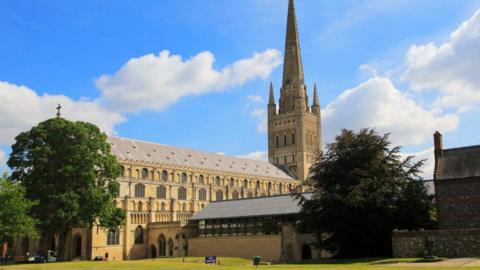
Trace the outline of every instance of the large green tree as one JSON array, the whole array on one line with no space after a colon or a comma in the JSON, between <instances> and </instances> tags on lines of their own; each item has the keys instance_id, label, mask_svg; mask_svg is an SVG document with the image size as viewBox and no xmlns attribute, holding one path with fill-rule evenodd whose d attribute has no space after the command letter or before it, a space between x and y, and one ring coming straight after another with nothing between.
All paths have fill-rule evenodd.
<instances>
[{"instance_id":1,"label":"large green tree","mask_svg":"<svg viewBox=\"0 0 480 270\"><path fill-rule=\"evenodd\" d=\"M363 129L356 133L350 130L343 130L333 143L327 145L325 152L321 154L313 168L314 175L310 180L313 190L313 196L308 199L303 197L302 204L301 218L304 226L317 233L319 246L341 257L387 256L391 254L391 232L395 229L411 229L430 228L434 225L431 215L433 204L433 197L428 194L426 186L419 175L423 161L413 162L413 157L404 158L400 154L400 147L392 147L387 134L382 136L370 129Z\"/></svg>"},{"instance_id":2,"label":"large green tree","mask_svg":"<svg viewBox=\"0 0 480 270\"><path fill-rule=\"evenodd\" d=\"M124 211L116 208L113 200L118 191L118 184L114 179L119 176L120 169L116 159L110 152L110 146L106 140L107 136L98 129L95 125L84 122L73 122L58 117L40 123L29 131L20 133L16 138L16 142L12 147L12 152L7 163L12 170L11 180L25 186L27 198L38 202L31 210L31 215L39 221L39 228L46 237L59 233L59 241L58 254L59 260L65 260L67 234L72 228L83 227L89 227L95 224L109 228L120 226L124 218Z\"/></svg>"},{"instance_id":3,"label":"large green tree","mask_svg":"<svg viewBox=\"0 0 480 270\"><path fill-rule=\"evenodd\" d=\"M17 237L36 237L36 220L29 216L29 213L34 203L25 197L25 189L21 185L12 183L8 180L6 175L0 176L0 245L7 246L6 243L10 242ZM1 258L4 254L0 254Z\"/></svg>"}]
</instances>

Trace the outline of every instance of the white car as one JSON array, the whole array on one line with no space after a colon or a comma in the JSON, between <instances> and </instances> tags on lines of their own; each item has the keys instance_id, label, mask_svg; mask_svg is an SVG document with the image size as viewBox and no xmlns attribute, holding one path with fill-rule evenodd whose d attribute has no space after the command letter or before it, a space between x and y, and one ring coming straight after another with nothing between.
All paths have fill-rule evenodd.
<instances>
[{"instance_id":1,"label":"white car","mask_svg":"<svg viewBox=\"0 0 480 270\"><path fill-rule=\"evenodd\" d=\"M38 254L34 256L28 258L28 262L31 263L40 263L55 262L57 261L57 257L55 255L54 251L48 250L47 252L48 256L46 257L40 254Z\"/></svg>"}]
</instances>

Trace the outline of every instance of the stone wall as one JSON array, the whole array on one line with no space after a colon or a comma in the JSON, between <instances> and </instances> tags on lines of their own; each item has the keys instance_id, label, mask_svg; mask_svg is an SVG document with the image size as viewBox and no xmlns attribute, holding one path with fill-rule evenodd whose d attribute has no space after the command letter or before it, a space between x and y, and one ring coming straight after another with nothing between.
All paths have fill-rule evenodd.
<instances>
[{"instance_id":1,"label":"stone wall","mask_svg":"<svg viewBox=\"0 0 480 270\"><path fill-rule=\"evenodd\" d=\"M211 256L234 257L239 257L247 259L251 259L255 256L261 256L263 261L279 261L281 254L281 237L278 235L268 235L264 236L215 237L204 237L191 239L189 242L189 256Z\"/></svg>"},{"instance_id":2,"label":"stone wall","mask_svg":"<svg viewBox=\"0 0 480 270\"><path fill-rule=\"evenodd\" d=\"M415 231L411 232L403 231L394 231L392 235L392 239L393 257L423 257L425 249L425 243L426 239L433 241L433 255L441 257L476 257L480 256L480 229L465 229L463 230L446 230L424 231Z\"/></svg>"},{"instance_id":3,"label":"stone wall","mask_svg":"<svg viewBox=\"0 0 480 270\"><path fill-rule=\"evenodd\" d=\"M480 228L480 177L471 177L473 178L458 179L436 180L435 183L438 212L439 229L463 229Z\"/></svg>"}]
</instances>

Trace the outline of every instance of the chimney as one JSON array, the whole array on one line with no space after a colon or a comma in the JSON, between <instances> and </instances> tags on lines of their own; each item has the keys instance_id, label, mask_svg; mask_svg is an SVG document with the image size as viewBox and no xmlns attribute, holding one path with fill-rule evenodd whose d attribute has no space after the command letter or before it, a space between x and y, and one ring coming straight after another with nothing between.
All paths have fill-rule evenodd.
<instances>
[{"instance_id":1,"label":"chimney","mask_svg":"<svg viewBox=\"0 0 480 270\"><path fill-rule=\"evenodd\" d=\"M435 160L434 169L434 174L433 176L435 180L436 178L439 158L442 156L443 152L443 142L442 135L440 132L436 131L434 134L434 156Z\"/></svg>"}]
</instances>

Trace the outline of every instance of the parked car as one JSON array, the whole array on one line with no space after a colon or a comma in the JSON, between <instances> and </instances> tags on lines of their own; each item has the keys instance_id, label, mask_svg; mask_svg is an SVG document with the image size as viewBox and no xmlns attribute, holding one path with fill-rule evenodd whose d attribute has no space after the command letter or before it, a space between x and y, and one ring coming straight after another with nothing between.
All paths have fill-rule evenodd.
<instances>
[{"instance_id":1,"label":"parked car","mask_svg":"<svg viewBox=\"0 0 480 270\"><path fill-rule=\"evenodd\" d=\"M92 260L95 261L104 261L104 260L103 256L97 256Z\"/></svg>"},{"instance_id":2,"label":"parked car","mask_svg":"<svg viewBox=\"0 0 480 270\"><path fill-rule=\"evenodd\" d=\"M55 255L54 251L48 250L47 252L47 256L45 256L42 254L38 254L34 256L28 258L28 263L40 263L55 262L57 261L57 257Z\"/></svg>"}]
</instances>

